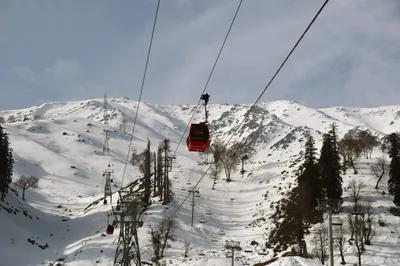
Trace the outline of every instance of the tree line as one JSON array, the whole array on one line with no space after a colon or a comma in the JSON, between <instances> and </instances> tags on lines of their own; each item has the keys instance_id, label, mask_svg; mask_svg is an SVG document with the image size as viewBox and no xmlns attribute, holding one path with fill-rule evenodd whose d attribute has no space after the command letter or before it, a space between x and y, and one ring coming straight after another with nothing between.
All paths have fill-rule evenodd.
<instances>
[{"instance_id":1,"label":"tree line","mask_svg":"<svg viewBox=\"0 0 400 266\"><path fill-rule=\"evenodd\" d=\"M244 142L235 142L228 146L220 139L216 139L204 153L200 154L201 160L202 158L207 165L208 159L210 153L213 157L212 166L211 166L209 175L213 180L212 189L215 189L215 186L222 173L225 175L226 182L232 182L232 173L237 170L237 166L242 162L246 160L249 160L254 153L254 150L251 146ZM241 168L241 172L242 174L246 171Z\"/></svg>"},{"instance_id":2,"label":"tree line","mask_svg":"<svg viewBox=\"0 0 400 266\"><path fill-rule=\"evenodd\" d=\"M149 139L145 150L139 153L135 149L133 152L131 158L131 164L137 167L143 176L143 181L140 187L143 189L142 200L145 204L150 204L151 197L159 197L163 204L167 204L171 202L173 197L173 194L169 177L169 173L172 169L172 161L170 141L169 139L165 139L159 142L156 153L151 151L151 143Z\"/></svg>"},{"instance_id":3,"label":"tree line","mask_svg":"<svg viewBox=\"0 0 400 266\"><path fill-rule=\"evenodd\" d=\"M14 163L13 150L12 150L7 132L5 132L4 128L0 123L0 186L1 200L3 201L8 193L12 180L14 167ZM22 199L25 200L25 193L27 189L34 188L38 188L39 178L31 175L26 176L22 175L14 184L18 187L22 189Z\"/></svg>"},{"instance_id":4,"label":"tree line","mask_svg":"<svg viewBox=\"0 0 400 266\"><path fill-rule=\"evenodd\" d=\"M0 127L0 184L1 200L3 201L5 198L8 192L10 183L12 182L13 170L13 165L14 161L13 156L12 149L10 146L8 135L5 131L1 124Z\"/></svg>"},{"instance_id":5,"label":"tree line","mask_svg":"<svg viewBox=\"0 0 400 266\"><path fill-rule=\"evenodd\" d=\"M274 252L280 252L291 246L297 247L293 252L301 256L306 256L307 252L304 236L309 233L310 226L323 221L322 211L318 209L318 199L334 199L341 202L343 193L342 182L342 176L347 170L351 169L355 175L359 173L356 163L361 157L370 158L374 148L379 147L382 151L387 153L391 159L390 166L384 156L378 158L375 164L370 165L372 174L376 176L378 180L375 187L377 189L384 174L389 173L388 185L389 189L389 194L394 196L394 203L400 207L400 134L392 133L380 139L367 130L354 129L349 131L339 141L336 124L332 124L329 131L323 135L322 146L318 157L314 138L308 134L304 149L301 153L303 160L296 173L297 186L292 189L286 199L281 200L281 204L277 206L275 212L272 216L277 226L271 231L266 245L274 248ZM349 221L353 229L351 240L357 232L363 237L356 238L361 254L364 249L363 244L369 245L373 235L372 220L370 213L370 207L362 205L359 201L359 191L363 184L354 180L350 183L351 195L354 201L354 210L361 211L367 214L364 219L356 221L350 216ZM317 232L317 245L325 242L326 232L321 229ZM325 250L320 248L315 253L324 261L328 254ZM337 238L339 248L343 257L343 236Z\"/></svg>"}]
</instances>

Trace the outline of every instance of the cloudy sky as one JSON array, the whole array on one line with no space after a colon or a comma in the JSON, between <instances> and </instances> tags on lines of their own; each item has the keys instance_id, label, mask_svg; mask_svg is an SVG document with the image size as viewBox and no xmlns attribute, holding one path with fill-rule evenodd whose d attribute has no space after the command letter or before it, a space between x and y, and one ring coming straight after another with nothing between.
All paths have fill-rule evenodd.
<instances>
[{"instance_id":1,"label":"cloudy sky","mask_svg":"<svg viewBox=\"0 0 400 266\"><path fill-rule=\"evenodd\" d=\"M62 1L0 0L0 109L22 108L45 102L99 98L107 91L108 96L138 98L156 6L158 0L80 0ZM399 104L400 95L400 0L331 0L261 100L292 100L314 107L341 106L370 106ZM240 0L162 0L142 100L154 103L183 104L197 103L238 4ZM220 59L207 90L213 103L253 103L325 0L244 0Z\"/></svg>"}]
</instances>

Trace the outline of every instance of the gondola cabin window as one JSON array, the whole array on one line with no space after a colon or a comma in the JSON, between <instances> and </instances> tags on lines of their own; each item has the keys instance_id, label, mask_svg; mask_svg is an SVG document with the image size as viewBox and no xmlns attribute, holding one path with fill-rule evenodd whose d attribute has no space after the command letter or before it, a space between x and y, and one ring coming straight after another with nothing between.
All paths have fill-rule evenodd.
<instances>
[{"instance_id":1,"label":"gondola cabin window","mask_svg":"<svg viewBox=\"0 0 400 266\"><path fill-rule=\"evenodd\" d=\"M207 128L205 124L192 124L190 135L193 141L206 141L209 136L208 128Z\"/></svg>"}]
</instances>

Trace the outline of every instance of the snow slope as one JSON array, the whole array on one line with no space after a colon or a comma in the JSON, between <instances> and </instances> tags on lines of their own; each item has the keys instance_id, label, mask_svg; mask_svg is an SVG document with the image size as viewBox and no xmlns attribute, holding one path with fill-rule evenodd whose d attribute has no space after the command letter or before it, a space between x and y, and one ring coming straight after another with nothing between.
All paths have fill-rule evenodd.
<instances>
[{"instance_id":1,"label":"snow slope","mask_svg":"<svg viewBox=\"0 0 400 266\"><path fill-rule=\"evenodd\" d=\"M104 236L110 205L96 204L84 212L89 204L102 197L104 184L103 171L109 164L115 170L113 191L137 179L140 173L132 166L128 164L123 182L122 178L137 102L126 98L109 99L107 113L110 118L107 127L103 123L103 100L99 99L72 102L48 103L21 110L0 111L0 116L13 123L3 124L10 136L15 158L15 179L22 175L34 175L40 178L39 190L27 190L25 203L16 195L20 190L10 193L5 202L0 202L0 225L4 231L0 241L0 265L48 265L58 259L65 265L112 265L119 229L111 236ZM178 223L176 239L166 253L165 265L230 265L230 259L223 248L226 239L240 241L242 248L252 252L240 252L237 264L265 262L272 257L271 251L262 252L265 240L272 225L268 218L275 210L276 202L285 196L295 180L292 173L299 160L299 153L303 146L306 133L313 134L319 150L322 136L332 122L337 123L340 137L354 127L366 128L381 136L400 129L400 106L372 108L341 108L313 109L290 101L261 102L234 137L233 141L247 139L257 152L245 167L247 171L243 177L238 172L233 174L233 182L218 181L215 190L211 190L212 180L206 175L199 184L200 197L196 197L194 227L190 227L191 213L190 201L185 202L177 213ZM390 214L387 209L393 205L390 197L380 194L387 189L386 180L382 181L379 192L374 190L375 178L370 174L368 164L373 163L374 159L359 161L360 173L356 176L367 184L364 195L373 202L374 212L385 217L387 226L377 228L377 234L363 259L369 265L400 265L399 230L399 219ZM144 149L148 137L155 152L159 139L170 138L174 152L194 108L190 106L161 105L141 103L132 146L139 151ZM167 208L157 202L150 207L145 216L144 225L139 231L144 260L149 260L151 256L147 233L150 224L154 224L166 215L171 215L188 195L187 188L197 183L208 166L201 164L198 154L187 152L184 139L177 151L177 157L171 175L175 199ZM251 104L229 105L209 104L212 137L227 140L242 120ZM269 265L320 265L316 262L299 258L285 257ZM110 129L110 156L103 155L104 129ZM193 247L188 258L183 258L183 246L185 241L191 242ZM348 263L356 263L352 248L347 246L346 256ZM203 110L199 107L193 121L202 121ZM352 178L350 171L343 179L345 187ZM121 128L123 119L127 121L125 134ZM249 244L254 240L260 244L256 247ZM379 156L380 152L375 150L373 157ZM199 223L203 217L207 223Z\"/></svg>"}]
</instances>

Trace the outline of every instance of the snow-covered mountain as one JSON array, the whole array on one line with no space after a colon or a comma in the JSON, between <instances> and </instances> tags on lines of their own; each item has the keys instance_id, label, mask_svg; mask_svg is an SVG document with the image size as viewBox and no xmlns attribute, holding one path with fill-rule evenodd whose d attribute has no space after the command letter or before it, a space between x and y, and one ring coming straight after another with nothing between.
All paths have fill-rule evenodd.
<instances>
[{"instance_id":1,"label":"snow-covered mountain","mask_svg":"<svg viewBox=\"0 0 400 266\"><path fill-rule=\"evenodd\" d=\"M57 260L60 265L112 265L119 229L111 236L104 236L110 205L96 204L84 211L87 206L103 196L104 182L103 171L109 164L114 170L114 184L121 185L137 103L127 98L108 99L108 125L104 125L103 117L104 111L103 99L70 102L48 103L21 110L0 111L0 116L5 118L4 126L9 134L15 160L14 180L23 175L33 175L40 178L39 189L27 191L25 203L15 194L22 193L16 188L10 192L5 202L0 202L0 226L3 230L0 240L0 265L49 265ZM220 180L212 191L212 180L207 176L199 183L200 197L196 197L195 210L195 227L190 227L191 207L188 200L177 212L178 224L176 239L166 253L165 265L231 265L223 249L226 239L240 241L244 251L240 255L246 257L236 261L238 265L246 261L252 264L266 261L272 257L272 252L261 252L271 226L268 217L274 212L277 201L284 197L294 182L293 172L307 134L313 134L320 149L322 136L332 122L337 123L340 138L349 130L356 127L369 130L378 136L400 130L400 106L393 106L373 108L349 108L343 107L320 109L314 109L289 101L261 102L253 111L232 140L247 140L256 150L254 157L246 163L246 174L234 173L230 183ZM361 171L356 177L366 183L368 187L362 193L371 200L376 213L386 218L386 226L376 228L377 233L362 260L371 265L400 265L399 230L399 218L390 214L388 208L393 205L391 197L382 194L387 188L385 178L378 192L374 188L376 180L369 171L368 164L373 163L375 159L364 159L357 163ZM162 105L141 103L132 146L139 151L144 149L149 138L155 151L159 141L167 137L175 150L194 108L190 105ZM199 154L187 152L185 137L178 149L171 176L175 199L168 207L154 203L147 212L140 235L144 258L149 259L151 255L148 237L149 225L174 212L187 196L187 187L196 184L208 166L199 164ZM208 104L212 139L220 138L225 141L229 139L250 108L251 104ZM296 258L283 258L269 265L319 265L318 262ZM134 166L128 165L122 186L140 177ZM110 156L103 155L104 129L110 129ZM346 245L347 263L356 263L353 247ZM184 241L190 241L193 247L188 258L183 258ZM199 107L192 122L203 121L203 110ZM353 177L350 171L343 179L345 187ZM249 245L253 240L261 244L256 247ZM373 154L373 158L381 154L377 149ZM125 134L122 128L126 120ZM199 222L202 217L207 223Z\"/></svg>"}]
</instances>

